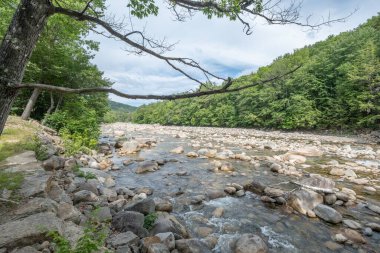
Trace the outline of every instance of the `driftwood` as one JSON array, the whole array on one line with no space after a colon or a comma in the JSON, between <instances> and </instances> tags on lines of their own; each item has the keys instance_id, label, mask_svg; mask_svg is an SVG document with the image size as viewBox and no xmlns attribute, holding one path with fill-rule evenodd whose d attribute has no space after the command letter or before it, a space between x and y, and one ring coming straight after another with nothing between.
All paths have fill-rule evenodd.
<instances>
[{"instance_id":1,"label":"driftwood","mask_svg":"<svg viewBox=\"0 0 380 253\"><path fill-rule=\"evenodd\" d=\"M288 182L296 185L302 188L303 188L307 189L312 190L319 193L331 194L335 192L331 189L329 189L317 187L307 185L292 181Z\"/></svg>"}]
</instances>

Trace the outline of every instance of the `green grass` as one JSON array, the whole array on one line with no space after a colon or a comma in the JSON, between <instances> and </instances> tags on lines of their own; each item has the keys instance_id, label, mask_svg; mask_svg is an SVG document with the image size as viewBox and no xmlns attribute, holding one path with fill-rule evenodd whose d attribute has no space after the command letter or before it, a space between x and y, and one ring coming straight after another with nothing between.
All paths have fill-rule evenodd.
<instances>
[{"instance_id":1,"label":"green grass","mask_svg":"<svg viewBox=\"0 0 380 253\"><path fill-rule=\"evenodd\" d=\"M144 223L143 227L147 229L147 230L151 230L152 229L155 222L158 217L159 216L155 213L151 213L147 215L146 215L144 219Z\"/></svg>"},{"instance_id":2,"label":"green grass","mask_svg":"<svg viewBox=\"0 0 380 253\"><path fill-rule=\"evenodd\" d=\"M16 173L15 173L0 171L0 190L5 189L7 189L13 191L19 189L24 179L24 178L23 174L18 172Z\"/></svg>"}]
</instances>

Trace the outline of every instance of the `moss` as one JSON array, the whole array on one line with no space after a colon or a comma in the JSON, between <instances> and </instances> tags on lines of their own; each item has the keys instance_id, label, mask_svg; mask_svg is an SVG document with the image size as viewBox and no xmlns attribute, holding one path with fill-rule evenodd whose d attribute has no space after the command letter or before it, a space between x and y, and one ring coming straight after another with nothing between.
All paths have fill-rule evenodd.
<instances>
[{"instance_id":1,"label":"moss","mask_svg":"<svg viewBox=\"0 0 380 253\"><path fill-rule=\"evenodd\" d=\"M151 230L152 229L155 222L158 217L159 216L155 213L151 213L147 215L146 215L144 219L144 223L143 227L147 229L147 230Z\"/></svg>"}]
</instances>

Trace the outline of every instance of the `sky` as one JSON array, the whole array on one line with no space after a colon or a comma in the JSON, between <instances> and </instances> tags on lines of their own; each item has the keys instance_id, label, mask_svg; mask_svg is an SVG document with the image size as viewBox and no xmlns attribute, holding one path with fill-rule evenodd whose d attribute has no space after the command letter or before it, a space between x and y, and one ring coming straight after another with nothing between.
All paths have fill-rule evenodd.
<instances>
[{"instance_id":1,"label":"sky","mask_svg":"<svg viewBox=\"0 0 380 253\"><path fill-rule=\"evenodd\" d=\"M276 58L284 54L325 39L332 34L336 34L353 29L380 11L380 0L304 0L300 14L300 22L310 15L313 22L317 22L329 16L334 19L344 17L354 12L345 22L323 26L316 30L312 30L295 25L269 25L259 19L255 19L251 35L246 35L240 22L215 18L210 20L200 13L183 22L176 21L173 15L166 7L165 2L156 0L159 6L159 15L141 19L131 18L134 30L144 30L147 36L160 40L164 39L169 43L176 43L174 49L164 55L170 56L189 57L197 61L208 70L222 77L236 77L256 71L260 67L270 64ZM113 88L131 94L170 94L187 91L195 88L199 85L174 70L164 62L148 55L134 55L127 51L128 47L122 42L107 38L97 34L91 33L88 38L100 42L100 47L93 60L106 77L114 82ZM111 16L120 21L125 17L129 24L129 12L127 6L128 0L108 0L107 15ZM111 94L109 99L134 106L155 102L150 100L129 100Z\"/></svg>"}]
</instances>

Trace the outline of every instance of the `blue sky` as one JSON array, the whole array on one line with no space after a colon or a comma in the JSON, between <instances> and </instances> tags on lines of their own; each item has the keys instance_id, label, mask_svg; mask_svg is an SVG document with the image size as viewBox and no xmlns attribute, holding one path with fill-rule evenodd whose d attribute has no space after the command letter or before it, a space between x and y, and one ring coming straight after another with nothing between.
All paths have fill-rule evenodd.
<instances>
[{"instance_id":1,"label":"blue sky","mask_svg":"<svg viewBox=\"0 0 380 253\"><path fill-rule=\"evenodd\" d=\"M338 23L322 27L317 31L311 31L295 25L278 26L268 25L261 20L257 19L252 34L248 36L242 31L243 27L239 22L234 22L224 19L214 19L210 20L200 14L195 15L192 19L185 22L174 21L174 17L166 8L164 3L160 3L159 15L141 20L133 19L133 25L136 30L145 28L146 34L158 39L166 38L168 42L177 43L173 51L167 53L167 55L193 58L209 70L221 76L228 77L235 77L255 71L258 67L268 65L277 57L301 47L326 39L330 35L353 29L380 11L380 0L304 0L301 15L301 20L311 14L314 21L318 20L329 15L333 18L344 17L356 9L355 13L343 23ZM114 88L132 94L168 94L186 91L195 88L197 84L175 72L166 63L149 56L136 56L125 51L126 46L121 42L115 41L92 33L89 38L100 42L100 49L93 61L104 72L106 77L115 82ZM128 13L127 0L108 0L108 14L120 19ZM110 95L111 100L137 106L153 101L137 100L130 100Z\"/></svg>"}]
</instances>

